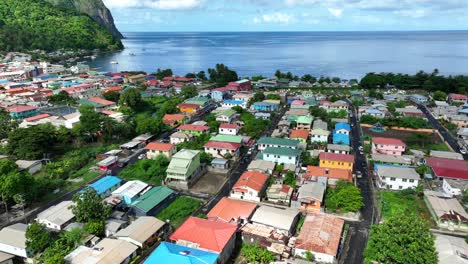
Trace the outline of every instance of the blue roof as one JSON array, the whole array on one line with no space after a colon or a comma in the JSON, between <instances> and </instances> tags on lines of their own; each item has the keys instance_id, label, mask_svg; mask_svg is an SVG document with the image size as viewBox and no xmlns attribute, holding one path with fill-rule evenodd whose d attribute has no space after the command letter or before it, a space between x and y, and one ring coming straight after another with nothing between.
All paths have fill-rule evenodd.
<instances>
[{"instance_id":1,"label":"blue roof","mask_svg":"<svg viewBox=\"0 0 468 264\"><path fill-rule=\"evenodd\" d=\"M178 245L165 242L162 242L151 254L146 260L143 264L157 264L161 263L182 264L214 264L218 260L219 254L201 250Z\"/></svg>"},{"instance_id":2,"label":"blue roof","mask_svg":"<svg viewBox=\"0 0 468 264\"><path fill-rule=\"evenodd\" d=\"M460 110L459 109L459 113L468 114L468 108Z\"/></svg>"},{"instance_id":3,"label":"blue roof","mask_svg":"<svg viewBox=\"0 0 468 264\"><path fill-rule=\"evenodd\" d=\"M345 123L337 123L335 126L335 130L346 129L344 130L350 131L351 129L349 124Z\"/></svg>"},{"instance_id":4,"label":"blue roof","mask_svg":"<svg viewBox=\"0 0 468 264\"><path fill-rule=\"evenodd\" d=\"M0 79L0 84L4 84L10 82L6 79Z\"/></svg>"},{"instance_id":5,"label":"blue roof","mask_svg":"<svg viewBox=\"0 0 468 264\"><path fill-rule=\"evenodd\" d=\"M231 104L238 104L240 105L244 103L244 101L238 100L224 100L224 103Z\"/></svg>"},{"instance_id":6,"label":"blue roof","mask_svg":"<svg viewBox=\"0 0 468 264\"><path fill-rule=\"evenodd\" d=\"M376 114L383 114L383 112L379 110L375 109L367 109L366 108L365 113Z\"/></svg>"},{"instance_id":7,"label":"blue roof","mask_svg":"<svg viewBox=\"0 0 468 264\"><path fill-rule=\"evenodd\" d=\"M374 171L378 171L379 167L389 167L404 168L410 168L407 166L398 165L384 164L374 164Z\"/></svg>"},{"instance_id":8,"label":"blue roof","mask_svg":"<svg viewBox=\"0 0 468 264\"><path fill-rule=\"evenodd\" d=\"M120 183L122 181L120 178L113 176L106 176L104 177L91 185L89 186L96 190L97 194L99 195L106 192L108 190Z\"/></svg>"}]
</instances>

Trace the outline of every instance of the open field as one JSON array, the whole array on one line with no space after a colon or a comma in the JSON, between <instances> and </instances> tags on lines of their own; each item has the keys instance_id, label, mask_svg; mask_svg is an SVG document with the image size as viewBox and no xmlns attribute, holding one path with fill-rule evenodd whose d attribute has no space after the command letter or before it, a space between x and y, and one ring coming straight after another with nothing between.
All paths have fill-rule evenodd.
<instances>
[{"instance_id":1,"label":"open field","mask_svg":"<svg viewBox=\"0 0 468 264\"><path fill-rule=\"evenodd\" d=\"M378 205L382 216L382 220L388 219L388 218L399 215L404 214L408 212L414 213L418 215L423 219L431 222L430 215L422 198L410 192L406 191L395 192L393 191L380 191L377 195Z\"/></svg>"}]
</instances>

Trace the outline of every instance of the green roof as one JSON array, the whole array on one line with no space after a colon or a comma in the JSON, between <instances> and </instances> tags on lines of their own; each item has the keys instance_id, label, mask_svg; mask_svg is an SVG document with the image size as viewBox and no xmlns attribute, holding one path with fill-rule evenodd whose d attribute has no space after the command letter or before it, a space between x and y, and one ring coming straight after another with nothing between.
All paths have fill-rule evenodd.
<instances>
[{"instance_id":1,"label":"green roof","mask_svg":"<svg viewBox=\"0 0 468 264\"><path fill-rule=\"evenodd\" d=\"M280 147L268 147L262 152L265 154L281 155L286 156L299 156L301 152L300 150L288 148Z\"/></svg>"},{"instance_id":2,"label":"green roof","mask_svg":"<svg viewBox=\"0 0 468 264\"><path fill-rule=\"evenodd\" d=\"M80 99L79 102L80 105L90 105L96 108L99 108L105 106L102 104L100 104L96 102L90 101L86 99Z\"/></svg>"},{"instance_id":3,"label":"green roof","mask_svg":"<svg viewBox=\"0 0 468 264\"><path fill-rule=\"evenodd\" d=\"M185 103L197 104L202 105L206 104L210 99L206 97L192 97L194 98L190 98L186 100L185 99Z\"/></svg>"},{"instance_id":4,"label":"green roof","mask_svg":"<svg viewBox=\"0 0 468 264\"><path fill-rule=\"evenodd\" d=\"M232 116L237 113L235 112L237 111L230 109L226 109L226 110L219 112L216 114L217 117L221 115Z\"/></svg>"},{"instance_id":5,"label":"green roof","mask_svg":"<svg viewBox=\"0 0 468 264\"><path fill-rule=\"evenodd\" d=\"M218 135L216 136L211 138L210 140L213 141L227 142L232 143L241 143L242 141L242 136L226 135Z\"/></svg>"},{"instance_id":6,"label":"green roof","mask_svg":"<svg viewBox=\"0 0 468 264\"><path fill-rule=\"evenodd\" d=\"M174 191L165 186L156 186L151 189L144 194L133 203L132 204L133 207L137 207L145 212L148 212L160 203L164 201L169 196L174 193Z\"/></svg>"},{"instance_id":7,"label":"green roof","mask_svg":"<svg viewBox=\"0 0 468 264\"><path fill-rule=\"evenodd\" d=\"M300 142L297 140L288 139L284 138L277 138L267 137L263 137L259 139L257 143L260 144L274 145L287 146L297 146Z\"/></svg>"},{"instance_id":8,"label":"green roof","mask_svg":"<svg viewBox=\"0 0 468 264\"><path fill-rule=\"evenodd\" d=\"M305 124L312 124L313 120L313 117L309 116L300 116L298 117L296 122L298 123Z\"/></svg>"}]
</instances>

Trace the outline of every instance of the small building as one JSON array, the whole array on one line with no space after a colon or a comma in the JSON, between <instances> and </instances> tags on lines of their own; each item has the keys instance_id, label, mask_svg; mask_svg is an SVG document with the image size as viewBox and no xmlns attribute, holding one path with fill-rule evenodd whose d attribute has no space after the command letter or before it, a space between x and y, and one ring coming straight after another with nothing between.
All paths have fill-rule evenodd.
<instances>
[{"instance_id":1,"label":"small building","mask_svg":"<svg viewBox=\"0 0 468 264\"><path fill-rule=\"evenodd\" d=\"M161 211L172 203L176 199L177 195L174 191L169 188L165 186L155 186L143 194L138 198L131 204L131 213L139 217L142 216L155 216Z\"/></svg>"},{"instance_id":2,"label":"small building","mask_svg":"<svg viewBox=\"0 0 468 264\"><path fill-rule=\"evenodd\" d=\"M234 124L226 124L224 123L220 125L219 130L219 134L228 135L236 135L239 133L240 129L240 128L238 125Z\"/></svg>"},{"instance_id":3,"label":"small building","mask_svg":"<svg viewBox=\"0 0 468 264\"><path fill-rule=\"evenodd\" d=\"M430 166L432 169L434 176L440 180L444 178L463 180L468 180L468 162L459 160L439 158L429 157L431 158L426 158L426 164Z\"/></svg>"},{"instance_id":4,"label":"small building","mask_svg":"<svg viewBox=\"0 0 468 264\"><path fill-rule=\"evenodd\" d=\"M260 205L252 216L251 221L254 225L262 225L267 227L271 227L275 229L280 233L287 236L292 236L295 232L296 225L299 219L299 211L294 209L286 208L280 208L264 205Z\"/></svg>"},{"instance_id":5,"label":"small building","mask_svg":"<svg viewBox=\"0 0 468 264\"><path fill-rule=\"evenodd\" d=\"M204 146L204 149L206 153L210 154L214 157L217 158L227 158L228 155L235 158L239 156L240 154L240 150L241 144L237 143L225 142L209 140Z\"/></svg>"},{"instance_id":6,"label":"small building","mask_svg":"<svg viewBox=\"0 0 468 264\"><path fill-rule=\"evenodd\" d=\"M240 108L247 109L248 107L248 101L238 100L224 100L222 104L222 107L227 108L231 108L237 106L242 107Z\"/></svg>"},{"instance_id":7,"label":"small building","mask_svg":"<svg viewBox=\"0 0 468 264\"><path fill-rule=\"evenodd\" d=\"M185 115L179 114L165 114L163 117L163 123L170 126L177 126L185 123L186 118Z\"/></svg>"},{"instance_id":8,"label":"small building","mask_svg":"<svg viewBox=\"0 0 468 264\"><path fill-rule=\"evenodd\" d=\"M378 118L385 118L386 113L382 111L377 109L365 109L363 113L362 112L361 116L364 115L368 115Z\"/></svg>"},{"instance_id":9,"label":"small building","mask_svg":"<svg viewBox=\"0 0 468 264\"><path fill-rule=\"evenodd\" d=\"M311 142L314 143L327 143L331 131L319 129L314 129L312 130L311 131Z\"/></svg>"},{"instance_id":10,"label":"small building","mask_svg":"<svg viewBox=\"0 0 468 264\"><path fill-rule=\"evenodd\" d=\"M32 252L26 247L26 235L27 225L22 223L16 223L18 224L11 225L3 228L0 232L0 251L23 258L28 258L32 256Z\"/></svg>"},{"instance_id":11,"label":"small building","mask_svg":"<svg viewBox=\"0 0 468 264\"><path fill-rule=\"evenodd\" d=\"M263 160L274 162L278 164L298 164L298 163L300 159L301 151L297 149L294 149L282 147L267 147L261 154Z\"/></svg>"},{"instance_id":12,"label":"small building","mask_svg":"<svg viewBox=\"0 0 468 264\"><path fill-rule=\"evenodd\" d=\"M216 121L224 123L230 123L233 121L237 114L237 112L231 109L227 109L225 110L224 110L215 114L216 116Z\"/></svg>"},{"instance_id":13,"label":"small building","mask_svg":"<svg viewBox=\"0 0 468 264\"><path fill-rule=\"evenodd\" d=\"M229 169L230 161L222 158L216 158L211 161L211 166L213 169L222 170L227 170Z\"/></svg>"},{"instance_id":14,"label":"small building","mask_svg":"<svg viewBox=\"0 0 468 264\"><path fill-rule=\"evenodd\" d=\"M181 188L187 188L198 179L198 177L202 175L202 169L200 161L201 151L194 150L182 149L173 156L171 161L166 171L167 175L165 183L169 185L174 185Z\"/></svg>"},{"instance_id":15,"label":"small building","mask_svg":"<svg viewBox=\"0 0 468 264\"><path fill-rule=\"evenodd\" d=\"M337 123L333 132L333 144L349 145L350 144L350 140L349 137L351 129L349 124L345 123Z\"/></svg>"},{"instance_id":16,"label":"small building","mask_svg":"<svg viewBox=\"0 0 468 264\"><path fill-rule=\"evenodd\" d=\"M151 159L155 159L159 156L162 155L168 158L169 159L177 152L177 148L176 145L168 143L152 142L145 147L146 151L147 149L146 155L147 153L147 158Z\"/></svg>"},{"instance_id":17,"label":"small building","mask_svg":"<svg viewBox=\"0 0 468 264\"><path fill-rule=\"evenodd\" d=\"M452 93L448 95L448 101L450 104L455 103L459 103L464 104L462 103L467 103L468 99L468 96L462 94L458 94Z\"/></svg>"},{"instance_id":18,"label":"small building","mask_svg":"<svg viewBox=\"0 0 468 264\"><path fill-rule=\"evenodd\" d=\"M276 165L274 162L262 160L253 160L249 165L247 169L249 171L258 171L265 174L270 175L272 175Z\"/></svg>"},{"instance_id":19,"label":"small building","mask_svg":"<svg viewBox=\"0 0 468 264\"><path fill-rule=\"evenodd\" d=\"M0 264L14 264L13 260L15 257L15 256L4 252L0 252Z\"/></svg>"},{"instance_id":20,"label":"small building","mask_svg":"<svg viewBox=\"0 0 468 264\"><path fill-rule=\"evenodd\" d=\"M20 170L24 170L30 173L30 174L34 174L41 170L42 168L42 161L40 160L17 160L15 162L19 169Z\"/></svg>"},{"instance_id":21,"label":"small building","mask_svg":"<svg viewBox=\"0 0 468 264\"><path fill-rule=\"evenodd\" d=\"M138 247L129 242L122 240L105 238L91 248L84 246L80 246L74 250L64 258L65 262L69 264L84 264L82 263L91 264L109 263L118 264L127 264L137 255L137 251Z\"/></svg>"},{"instance_id":22,"label":"small building","mask_svg":"<svg viewBox=\"0 0 468 264\"><path fill-rule=\"evenodd\" d=\"M97 110L100 109L108 109L116 106L116 103L99 97L90 97L92 98L82 99L79 101L80 105L89 105L93 107Z\"/></svg>"},{"instance_id":23,"label":"small building","mask_svg":"<svg viewBox=\"0 0 468 264\"><path fill-rule=\"evenodd\" d=\"M186 124L178 127L177 129L179 132L191 134L197 136L199 136L203 134L208 134L210 130L210 128L209 126L199 125L190 124Z\"/></svg>"},{"instance_id":24,"label":"small building","mask_svg":"<svg viewBox=\"0 0 468 264\"><path fill-rule=\"evenodd\" d=\"M334 216L321 213L314 213L306 216L302 227L298 237L294 245L294 255L302 258L306 258L306 252L310 252L315 256L315 260L322 263L335 263L340 244L342 231L344 226L344 220Z\"/></svg>"},{"instance_id":25,"label":"small building","mask_svg":"<svg viewBox=\"0 0 468 264\"><path fill-rule=\"evenodd\" d=\"M468 187L468 181L466 180L445 179L444 179L443 178L443 183L442 188L444 193L450 197L452 197L462 195L463 191L465 191Z\"/></svg>"},{"instance_id":26,"label":"small building","mask_svg":"<svg viewBox=\"0 0 468 264\"><path fill-rule=\"evenodd\" d=\"M251 202L224 197L208 212L207 216L208 220L213 221L218 221L226 223L237 224L241 225L247 223L257 207L256 203L251 203Z\"/></svg>"},{"instance_id":27,"label":"small building","mask_svg":"<svg viewBox=\"0 0 468 264\"><path fill-rule=\"evenodd\" d=\"M216 264L219 257L219 253L214 253L210 251L193 248L188 247L170 243L166 242L162 242L150 255L143 263L146 264L165 263L184 264L182 263L193 264Z\"/></svg>"},{"instance_id":28,"label":"small building","mask_svg":"<svg viewBox=\"0 0 468 264\"><path fill-rule=\"evenodd\" d=\"M448 229L452 231L457 231L468 232L468 215L463 207L460 203L456 198L449 198L442 194L444 193L426 190L424 192L424 199L433 219L437 224L438 227L441 228Z\"/></svg>"},{"instance_id":29,"label":"small building","mask_svg":"<svg viewBox=\"0 0 468 264\"><path fill-rule=\"evenodd\" d=\"M372 160L376 163L380 163L390 165L394 165L409 166L413 164L415 159L415 157L410 155L404 155L400 156L383 154L371 154L371 160Z\"/></svg>"},{"instance_id":30,"label":"small building","mask_svg":"<svg viewBox=\"0 0 468 264\"><path fill-rule=\"evenodd\" d=\"M10 106L5 109L9 114L11 119L13 119L18 121L22 121L23 119L35 116L38 114L36 106L24 105L13 105L11 106Z\"/></svg>"},{"instance_id":31,"label":"small building","mask_svg":"<svg viewBox=\"0 0 468 264\"><path fill-rule=\"evenodd\" d=\"M199 114L202 110L203 109L202 105L193 103L180 103L182 104L178 104L177 106L180 112L191 115Z\"/></svg>"},{"instance_id":32,"label":"small building","mask_svg":"<svg viewBox=\"0 0 468 264\"><path fill-rule=\"evenodd\" d=\"M62 230L75 219L75 217L70 207L73 205L73 201L63 201L56 205L52 206L38 214L36 218L37 222L44 225L49 229L60 231Z\"/></svg>"},{"instance_id":33,"label":"small building","mask_svg":"<svg viewBox=\"0 0 468 264\"><path fill-rule=\"evenodd\" d=\"M229 259L235 247L237 225L225 223L192 217L190 217L170 236L170 240L179 245L198 249L205 250L219 254L218 263L226 263Z\"/></svg>"},{"instance_id":34,"label":"small building","mask_svg":"<svg viewBox=\"0 0 468 264\"><path fill-rule=\"evenodd\" d=\"M150 247L157 241L164 238L167 232L166 223L160 220L153 216L143 216L136 219L135 221L125 228L121 230L114 235L115 238L129 242L137 246L141 249L145 249Z\"/></svg>"},{"instance_id":35,"label":"small building","mask_svg":"<svg viewBox=\"0 0 468 264\"><path fill-rule=\"evenodd\" d=\"M273 103L267 102L256 102L252 105L252 109L255 111L266 112L273 112L277 111L278 107L278 105Z\"/></svg>"},{"instance_id":36,"label":"small building","mask_svg":"<svg viewBox=\"0 0 468 264\"><path fill-rule=\"evenodd\" d=\"M176 145L177 145L181 143L190 141L194 139L194 137L192 134L179 132L176 132L171 135L170 136L170 143Z\"/></svg>"},{"instance_id":37,"label":"small building","mask_svg":"<svg viewBox=\"0 0 468 264\"><path fill-rule=\"evenodd\" d=\"M406 149L406 144L402 141L398 139L390 138L377 137L373 137L372 140L372 153L377 153L391 155L402 156Z\"/></svg>"},{"instance_id":38,"label":"small building","mask_svg":"<svg viewBox=\"0 0 468 264\"><path fill-rule=\"evenodd\" d=\"M320 167L325 168L331 168L346 169L352 171L353 171L354 161L354 157L353 155L349 155L330 153L325 153L323 152L319 154L320 163Z\"/></svg>"},{"instance_id":39,"label":"small building","mask_svg":"<svg viewBox=\"0 0 468 264\"><path fill-rule=\"evenodd\" d=\"M296 123L297 125L296 129L304 129L309 131L313 128L312 127L313 118L314 117L306 115L308 116L301 116L297 117Z\"/></svg>"},{"instance_id":40,"label":"small building","mask_svg":"<svg viewBox=\"0 0 468 264\"><path fill-rule=\"evenodd\" d=\"M286 148L297 149L300 143L300 141L296 140L280 138L265 137L261 137L257 142L258 150L262 151L269 147L282 147Z\"/></svg>"},{"instance_id":41,"label":"small building","mask_svg":"<svg viewBox=\"0 0 468 264\"><path fill-rule=\"evenodd\" d=\"M449 159L462 160L464 160L463 155L459 153L446 151L439 151L431 150L429 156L432 157Z\"/></svg>"},{"instance_id":42,"label":"small building","mask_svg":"<svg viewBox=\"0 0 468 264\"><path fill-rule=\"evenodd\" d=\"M307 143L307 141L309 137L309 131L304 129L297 129L290 132L289 138L294 140L298 140L302 143Z\"/></svg>"},{"instance_id":43,"label":"small building","mask_svg":"<svg viewBox=\"0 0 468 264\"><path fill-rule=\"evenodd\" d=\"M282 184L273 184L267 189L266 196L268 201L281 204L289 205L293 191L293 188L290 186Z\"/></svg>"},{"instance_id":44,"label":"small building","mask_svg":"<svg viewBox=\"0 0 468 264\"><path fill-rule=\"evenodd\" d=\"M121 186L121 184L122 180L120 178L113 176L106 176L91 184L88 188L90 188L94 189L99 196L104 199L105 198L111 195L111 193Z\"/></svg>"},{"instance_id":45,"label":"small building","mask_svg":"<svg viewBox=\"0 0 468 264\"><path fill-rule=\"evenodd\" d=\"M125 205L129 205L133 203L139 196L144 190L148 188L148 184L138 180L133 180L135 181L129 181L124 184L112 192L112 196L122 197L121 198Z\"/></svg>"},{"instance_id":46,"label":"small building","mask_svg":"<svg viewBox=\"0 0 468 264\"><path fill-rule=\"evenodd\" d=\"M339 154L350 154L351 148L351 147L347 145L329 144L327 146L327 152Z\"/></svg>"},{"instance_id":47,"label":"small building","mask_svg":"<svg viewBox=\"0 0 468 264\"><path fill-rule=\"evenodd\" d=\"M326 185L321 182L308 182L301 185L298 190L292 198L291 203L291 208L295 208L300 210L306 213L316 212L320 212L323 201L324 196L326 189Z\"/></svg>"},{"instance_id":48,"label":"small building","mask_svg":"<svg viewBox=\"0 0 468 264\"><path fill-rule=\"evenodd\" d=\"M412 101L416 103L426 103L428 102L428 98L425 96L424 96L417 94L412 94L414 95L410 95L409 99Z\"/></svg>"},{"instance_id":49,"label":"small building","mask_svg":"<svg viewBox=\"0 0 468 264\"><path fill-rule=\"evenodd\" d=\"M230 197L237 199L254 201L259 203L267 186L268 176L260 172L256 171L249 171L243 173L238 180L234 185L231 190Z\"/></svg>"},{"instance_id":50,"label":"small building","mask_svg":"<svg viewBox=\"0 0 468 264\"><path fill-rule=\"evenodd\" d=\"M379 188L382 188L394 190L413 189L417 187L419 183L420 177L418 173L413 168L403 167L388 165L381 165L375 164L375 172L377 176L377 183L379 186Z\"/></svg>"},{"instance_id":51,"label":"small building","mask_svg":"<svg viewBox=\"0 0 468 264\"><path fill-rule=\"evenodd\" d=\"M335 183L340 180L344 180L349 182L353 182L353 178L351 170L345 169L329 168L314 166L308 166L305 176L303 176L303 182L317 182L321 176L327 179L328 184L333 186L337 184Z\"/></svg>"},{"instance_id":52,"label":"small building","mask_svg":"<svg viewBox=\"0 0 468 264\"><path fill-rule=\"evenodd\" d=\"M119 158L116 156L110 156L106 158L97 163L98 167L99 165L100 170L106 172L114 167L118 164Z\"/></svg>"}]
</instances>

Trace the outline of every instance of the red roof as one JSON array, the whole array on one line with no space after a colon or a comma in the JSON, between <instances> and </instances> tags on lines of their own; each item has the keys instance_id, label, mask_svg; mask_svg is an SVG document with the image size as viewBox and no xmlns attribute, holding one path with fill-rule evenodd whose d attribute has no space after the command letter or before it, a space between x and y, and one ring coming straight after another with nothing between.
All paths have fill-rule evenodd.
<instances>
[{"instance_id":1,"label":"red roof","mask_svg":"<svg viewBox=\"0 0 468 264\"><path fill-rule=\"evenodd\" d=\"M225 223L192 217L189 217L169 238L174 241L182 240L191 242L197 244L199 248L215 252L220 253L235 234L237 230L237 226L232 224Z\"/></svg>"},{"instance_id":2,"label":"red roof","mask_svg":"<svg viewBox=\"0 0 468 264\"><path fill-rule=\"evenodd\" d=\"M165 120L177 121L181 121L184 120L185 116L181 114L165 114L163 118L163 122Z\"/></svg>"},{"instance_id":3,"label":"red roof","mask_svg":"<svg viewBox=\"0 0 468 264\"><path fill-rule=\"evenodd\" d=\"M25 119L25 121L30 122L46 118L50 116L49 114L41 114L39 115L38 115L31 117Z\"/></svg>"},{"instance_id":4,"label":"red roof","mask_svg":"<svg viewBox=\"0 0 468 264\"><path fill-rule=\"evenodd\" d=\"M290 135L291 140L292 139L299 138L305 139L307 140L309 136L309 131L305 130L297 129L298 130L293 130Z\"/></svg>"},{"instance_id":5,"label":"red roof","mask_svg":"<svg viewBox=\"0 0 468 264\"><path fill-rule=\"evenodd\" d=\"M188 78L184 77L176 76L174 80L176 81L183 82L190 82L194 80L193 78Z\"/></svg>"},{"instance_id":6,"label":"red roof","mask_svg":"<svg viewBox=\"0 0 468 264\"><path fill-rule=\"evenodd\" d=\"M145 148L145 149L150 150L154 150L167 152L171 150L175 145L167 143L154 142L150 142Z\"/></svg>"},{"instance_id":7,"label":"red roof","mask_svg":"<svg viewBox=\"0 0 468 264\"><path fill-rule=\"evenodd\" d=\"M237 189L242 191L246 189L246 187L250 188L259 192L262 190L266 183L268 179L268 176L260 172L256 171L249 171L242 174L237 182L234 184L233 189L235 190Z\"/></svg>"},{"instance_id":8,"label":"red roof","mask_svg":"<svg viewBox=\"0 0 468 264\"><path fill-rule=\"evenodd\" d=\"M208 219L211 220L226 222L228 223L234 220L235 221L240 218L242 219L246 219L250 217L256 208L257 204L241 200L231 199L224 196L211 210L207 215Z\"/></svg>"},{"instance_id":9,"label":"red roof","mask_svg":"<svg viewBox=\"0 0 468 264\"><path fill-rule=\"evenodd\" d=\"M115 105L115 102L110 101L99 97L91 97L93 98L89 98L88 101L94 102L99 104L107 106L114 105Z\"/></svg>"},{"instance_id":10,"label":"red roof","mask_svg":"<svg viewBox=\"0 0 468 264\"><path fill-rule=\"evenodd\" d=\"M238 125L234 124L228 124L224 123L220 125L220 128L227 129L238 129L239 127Z\"/></svg>"},{"instance_id":11,"label":"red roof","mask_svg":"<svg viewBox=\"0 0 468 264\"><path fill-rule=\"evenodd\" d=\"M196 109L201 107L200 105L196 104L184 103L180 103L182 104L178 104L177 107L180 108L191 108Z\"/></svg>"},{"instance_id":12,"label":"red roof","mask_svg":"<svg viewBox=\"0 0 468 264\"><path fill-rule=\"evenodd\" d=\"M305 103L305 101L301 100L295 100L291 102L291 105L304 105Z\"/></svg>"},{"instance_id":13,"label":"red roof","mask_svg":"<svg viewBox=\"0 0 468 264\"><path fill-rule=\"evenodd\" d=\"M335 153L324 152L320 153L319 158L321 160L328 160L337 161L354 163L355 158L354 157L353 155L339 154Z\"/></svg>"},{"instance_id":14,"label":"red roof","mask_svg":"<svg viewBox=\"0 0 468 264\"><path fill-rule=\"evenodd\" d=\"M467 100L468 98L466 95L458 94L449 94L449 97L456 100Z\"/></svg>"},{"instance_id":15,"label":"red roof","mask_svg":"<svg viewBox=\"0 0 468 264\"><path fill-rule=\"evenodd\" d=\"M391 145L402 146L406 146L406 144L401 140L393 138L375 137L373 137L372 140L373 143L380 145Z\"/></svg>"},{"instance_id":16,"label":"red roof","mask_svg":"<svg viewBox=\"0 0 468 264\"><path fill-rule=\"evenodd\" d=\"M468 162L462 160L458 160L439 158L431 157L426 159L426 163L431 167L437 177L442 177L458 179L468 180Z\"/></svg>"},{"instance_id":17,"label":"red roof","mask_svg":"<svg viewBox=\"0 0 468 264\"><path fill-rule=\"evenodd\" d=\"M208 141L204 146L204 147L209 148L223 149L234 150L238 150L241 146L241 144L237 143L226 142L214 141Z\"/></svg>"},{"instance_id":18,"label":"red roof","mask_svg":"<svg viewBox=\"0 0 468 264\"><path fill-rule=\"evenodd\" d=\"M6 110L8 112L15 113L19 113L34 110L38 108L36 106L22 105L12 105L14 106L7 107Z\"/></svg>"},{"instance_id":19,"label":"red roof","mask_svg":"<svg viewBox=\"0 0 468 264\"><path fill-rule=\"evenodd\" d=\"M107 87L104 92L104 93L113 92L120 92L122 89L122 87L118 86L113 86L111 87Z\"/></svg>"},{"instance_id":20,"label":"red roof","mask_svg":"<svg viewBox=\"0 0 468 264\"><path fill-rule=\"evenodd\" d=\"M200 131L200 132L209 130L210 128L211 127L200 125L187 124L179 126L178 130L180 131L181 130L196 131Z\"/></svg>"}]
</instances>

